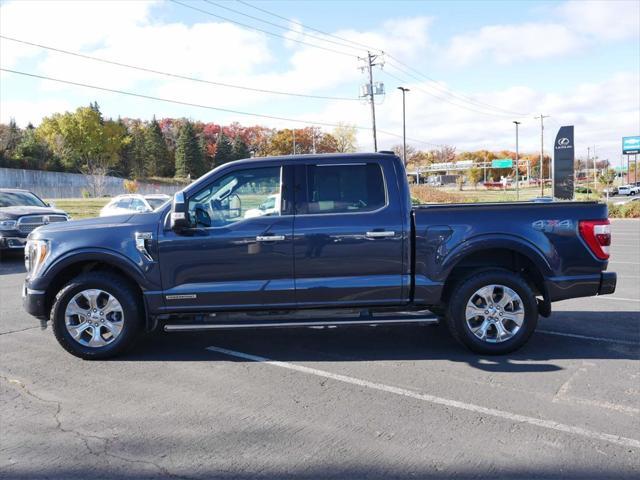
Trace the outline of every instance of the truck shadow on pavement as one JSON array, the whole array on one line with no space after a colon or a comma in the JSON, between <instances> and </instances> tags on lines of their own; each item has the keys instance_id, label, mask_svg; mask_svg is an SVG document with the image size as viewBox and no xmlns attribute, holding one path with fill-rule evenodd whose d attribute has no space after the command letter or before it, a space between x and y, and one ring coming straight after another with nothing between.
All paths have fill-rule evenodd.
<instances>
[{"instance_id":1,"label":"truck shadow on pavement","mask_svg":"<svg viewBox=\"0 0 640 480\"><path fill-rule=\"evenodd\" d=\"M633 345L600 342L536 333L522 349L506 356L484 356L475 354L462 347L451 338L445 326L375 327L346 327L318 330L311 329L234 331L168 334L158 332L142 338L134 350L115 361L174 361L179 362L220 361L247 362L251 361L206 350L208 346L213 346L279 361L292 362L330 362L421 361L436 360L463 363L486 372L552 372L564 369L553 361L577 359L617 359L636 360L640 354L640 343ZM590 313L615 322L615 316L627 312L598 312Z\"/></svg>"}]
</instances>

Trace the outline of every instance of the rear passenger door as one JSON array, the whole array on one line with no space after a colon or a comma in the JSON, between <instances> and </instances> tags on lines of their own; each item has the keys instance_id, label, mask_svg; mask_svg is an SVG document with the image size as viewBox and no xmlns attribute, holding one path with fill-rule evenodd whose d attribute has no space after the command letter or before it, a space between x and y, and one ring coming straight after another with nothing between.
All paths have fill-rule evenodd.
<instances>
[{"instance_id":1,"label":"rear passenger door","mask_svg":"<svg viewBox=\"0 0 640 480\"><path fill-rule=\"evenodd\" d=\"M296 165L296 213L294 221L294 249L296 300L299 306L361 306L402 303L403 265L403 225L397 189L389 189L384 177L395 178L391 169L385 177L384 165L376 161L363 162L308 164Z\"/></svg>"}]
</instances>

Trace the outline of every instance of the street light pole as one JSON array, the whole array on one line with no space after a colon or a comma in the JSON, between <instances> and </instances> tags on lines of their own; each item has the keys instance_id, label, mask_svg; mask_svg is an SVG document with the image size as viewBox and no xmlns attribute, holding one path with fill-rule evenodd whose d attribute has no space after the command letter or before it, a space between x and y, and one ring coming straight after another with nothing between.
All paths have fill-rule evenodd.
<instances>
[{"instance_id":1,"label":"street light pole","mask_svg":"<svg viewBox=\"0 0 640 480\"><path fill-rule=\"evenodd\" d=\"M403 87L398 87L398 89L402 91L402 101L403 123L403 162L406 168L407 162L407 157L406 136L406 121L405 96L406 92L410 91L410 89Z\"/></svg>"},{"instance_id":2,"label":"street light pole","mask_svg":"<svg viewBox=\"0 0 640 480\"><path fill-rule=\"evenodd\" d=\"M519 125L522 123L518 121L512 121L515 125L516 129L516 166L515 170L516 184L516 200L519 201L519 140L518 136L519 130Z\"/></svg>"}]
</instances>

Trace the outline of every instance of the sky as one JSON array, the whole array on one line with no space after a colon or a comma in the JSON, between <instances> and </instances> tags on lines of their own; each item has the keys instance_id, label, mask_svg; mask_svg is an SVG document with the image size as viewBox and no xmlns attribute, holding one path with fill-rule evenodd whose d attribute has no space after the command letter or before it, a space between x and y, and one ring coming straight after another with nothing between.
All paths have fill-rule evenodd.
<instances>
[{"instance_id":1,"label":"sky","mask_svg":"<svg viewBox=\"0 0 640 480\"><path fill-rule=\"evenodd\" d=\"M402 142L402 98L398 86L406 87L406 127L409 146L426 150L441 145L453 145L458 151L515 149L515 120L520 121L520 152L540 151L540 113L551 116L545 119L545 151L549 153L560 125L575 125L577 156L586 156L587 147L595 147L598 158L620 163L621 137L640 134L640 1L631 0L543 2L535 1L272 1L263 0L41 1L0 1L0 35L0 61L4 69L181 102L177 104L88 88L2 71L0 75L0 121L38 124L43 117L97 101L106 117L187 117L197 121L289 128L317 125L327 131L340 122L358 125L359 150L373 150L370 106L358 96L368 74L362 68L368 50L378 55L373 71L374 81L383 82L386 93L375 97L379 149L388 149ZM198 80L202 82L118 66L19 43L15 40ZM219 83L282 92L268 93L223 86Z\"/></svg>"}]
</instances>

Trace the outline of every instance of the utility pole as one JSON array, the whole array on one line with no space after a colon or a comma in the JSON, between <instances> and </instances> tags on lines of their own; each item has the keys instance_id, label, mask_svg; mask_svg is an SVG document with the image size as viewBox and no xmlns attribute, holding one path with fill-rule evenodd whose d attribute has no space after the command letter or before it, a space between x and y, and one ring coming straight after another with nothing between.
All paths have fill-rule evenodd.
<instances>
[{"instance_id":1,"label":"utility pole","mask_svg":"<svg viewBox=\"0 0 640 480\"><path fill-rule=\"evenodd\" d=\"M406 168L407 162L407 157L406 136L406 121L405 96L406 92L410 91L410 89L403 87L398 87L398 89L402 91L402 103L403 125L403 162Z\"/></svg>"},{"instance_id":2,"label":"utility pole","mask_svg":"<svg viewBox=\"0 0 640 480\"><path fill-rule=\"evenodd\" d=\"M296 138L295 127L292 131L293 133L293 155L297 154L296 153Z\"/></svg>"},{"instance_id":3,"label":"utility pole","mask_svg":"<svg viewBox=\"0 0 640 480\"><path fill-rule=\"evenodd\" d=\"M377 143L376 120L375 113L374 90L373 75L372 70L374 66L382 65L382 62L376 64L376 61L379 57L379 55L375 55L370 52L367 52L367 57L365 58L357 57L361 60L365 61L369 79L368 86L368 90L364 96L369 97L369 101L371 106L372 122L372 126L374 146L374 151L377 152Z\"/></svg>"},{"instance_id":4,"label":"utility pole","mask_svg":"<svg viewBox=\"0 0 640 480\"><path fill-rule=\"evenodd\" d=\"M541 182L541 197L545 196L544 195L544 124L543 122L544 118L548 118L551 116L541 114L537 117L533 117L536 119L540 118L541 132L541 138L540 161L540 169L539 178Z\"/></svg>"},{"instance_id":5,"label":"utility pole","mask_svg":"<svg viewBox=\"0 0 640 480\"><path fill-rule=\"evenodd\" d=\"M593 188L592 190L594 194L594 196L596 195L597 181L597 160L596 147L595 144L592 148L593 154L592 153L593 161Z\"/></svg>"},{"instance_id":6,"label":"utility pole","mask_svg":"<svg viewBox=\"0 0 640 480\"><path fill-rule=\"evenodd\" d=\"M316 134L315 127L312 126L312 153L315 154L316 154Z\"/></svg>"},{"instance_id":7,"label":"utility pole","mask_svg":"<svg viewBox=\"0 0 640 480\"><path fill-rule=\"evenodd\" d=\"M519 129L519 125L522 123L518 121L512 121L515 125L516 129L516 165L515 169L516 189L516 200L519 201L519 141L518 137Z\"/></svg>"},{"instance_id":8,"label":"utility pole","mask_svg":"<svg viewBox=\"0 0 640 480\"><path fill-rule=\"evenodd\" d=\"M591 147L587 147L587 156L586 167L587 187L587 199L590 199L590 189L588 188L589 180L589 170L588 165L590 158L590 153Z\"/></svg>"}]
</instances>

